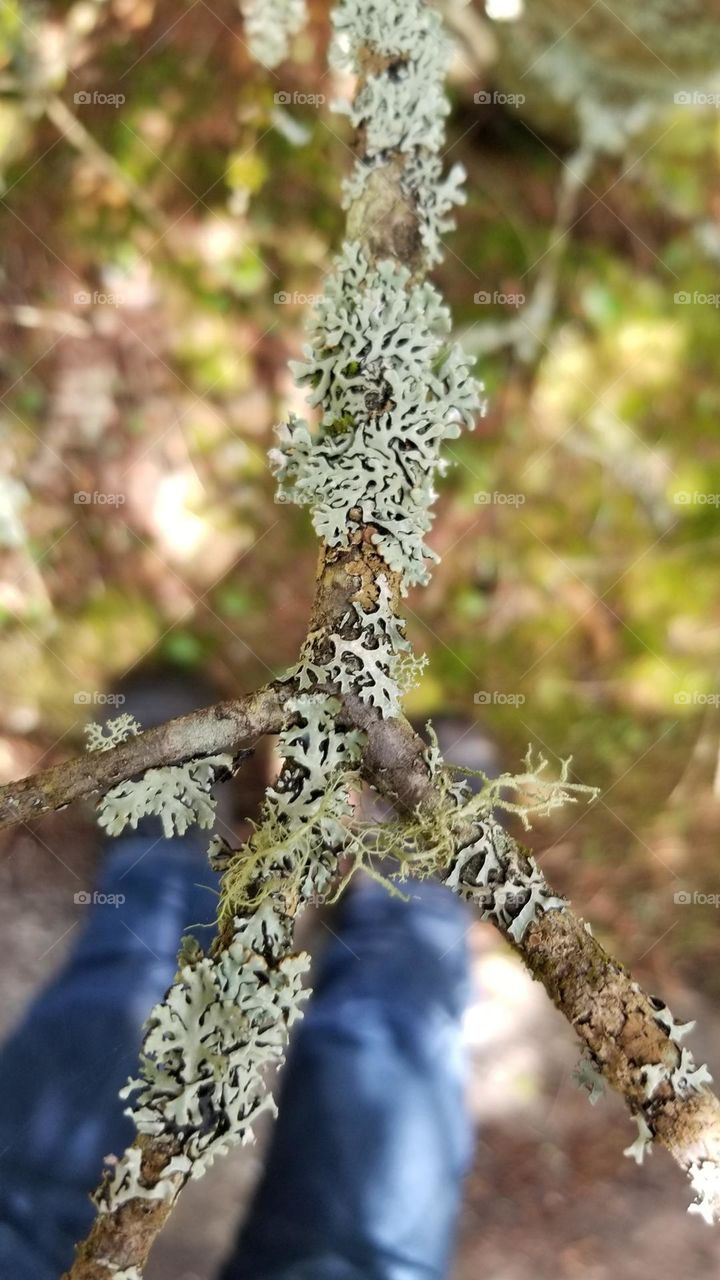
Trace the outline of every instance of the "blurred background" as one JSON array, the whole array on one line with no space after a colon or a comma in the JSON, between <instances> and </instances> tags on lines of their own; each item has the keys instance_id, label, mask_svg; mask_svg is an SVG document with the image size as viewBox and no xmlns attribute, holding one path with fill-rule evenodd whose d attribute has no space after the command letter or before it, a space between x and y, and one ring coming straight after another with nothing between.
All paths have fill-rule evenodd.
<instances>
[{"instance_id":1,"label":"blurred background","mask_svg":"<svg viewBox=\"0 0 720 1280\"><path fill-rule=\"evenodd\" d=\"M720 869L716 850L720 803L720 617L716 566L720 535L720 284L720 2L606 4L604 0L451 0L445 11L455 42L446 164L465 165L468 197L436 277L489 391L489 414L452 447L431 541L443 558L429 588L408 598L409 635L432 662L409 704L414 718L445 717L456 725L457 757L476 723L496 742L504 768L518 768L529 743L553 764L572 754L574 778L602 789L593 806L566 810L531 833L545 873L643 983L697 1025L694 1056L720 1068ZM275 506L265 458L275 422L304 403L286 371L343 230L339 186L350 165L351 134L330 103L348 88L327 72L328 3L316 3L288 61L272 72L251 60L234 2L127 0L25 5L5 0L0 11L0 148L2 236L0 398L0 767L5 781L82 750L84 723L110 708L119 681L150 655L216 682L219 697L252 689L293 662L305 633L317 547L306 512ZM720 1261L720 1237L685 1213L689 1190L661 1152L641 1170L620 1154L635 1132L616 1100L591 1109L571 1078L577 1054L567 1027L489 929L473 930L477 1003L468 1015L479 1142L463 1220L456 1280L701 1276ZM99 844L90 806L6 834L0 878L7 1030L37 987L60 964L82 915L72 897L91 882ZM221 1255L262 1153L243 1151L190 1190L153 1256L148 1280L206 1280L207 1258Z\"/></svg>"}]
</instances>

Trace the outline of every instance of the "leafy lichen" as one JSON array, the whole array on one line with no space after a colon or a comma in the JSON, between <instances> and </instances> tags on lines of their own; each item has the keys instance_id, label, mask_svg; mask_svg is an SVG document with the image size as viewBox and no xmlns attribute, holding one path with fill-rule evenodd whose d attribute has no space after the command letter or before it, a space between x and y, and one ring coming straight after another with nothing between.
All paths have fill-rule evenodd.
<instances>
[{"instance_id":1,"label":"leafy lichen","mask_svg":"<svg viewBox=\"0 0 720 1280\"><path fill-rule=\"evenodd\" d=\"M551 910L566 910L566 899L553 895L532 856L518 857L516 846L499 824L490 817L476 825L471 837L460 845L444 882L462 897L480 907L482 919L492 922L516 944L522 943L528 929L538 915Z\"/></svg>"},{"instance_id":2,"label":"leafy lichen","mask_svg":"<svg viewBox=\"0 0 720 1280\"><path fill-rule=\"evenodd\" d=\"M301 978L309 964L306 955L277 955L290 946L291 922L276 920L269 935L262 933L262 951L255 949L261 940L262 922L237 921L232 943L214 959L207 957L184 967L163 1001L153 1009L144 1038L139 1078L130 1081L121 1096L137 1095L131 1113L139 1132L154 1136L171 1135L181 1145L188 1175L198 1179L217 1154L248 1138L254 1120L263 1110L274 1110L273 1100L265 1085L264 1073L269 1066L279 1066L283 1059L287 1029L299 1014L306 995ZM108 1199L113 1208L119 1203L117 1191L111 1187Z\"/></svg>"},{"instance_id":3,"label":"leafy lichen","mask_svg":"<svg viewBox=\"0 0 720 1280\"><path fill-rule=\"evenodd\" d=\"M119 835L128 825L134 830L142 818L151 815L160 816L164 837L171 838L174 834L183 835L193 823L209 829L215 821L215 800L210 790L217 776L232 770L232 756L219 754L179 765L148 769L140 779L124 781L107 792L100 801L98 807L98 822L111 836Z\"/></svg>"},{"instance_id":4,"label":"leafy lichen","mask_svg":"<svg viewBox=\"0 0 720 1280\"><path fill-rule=\"evenodd\" d=\"M293 365L297 382L310 387L309 405L321 407L321 423L316 433L305 420L293 417L278 429L280 447L271 451L270 460L279 481L278 499L310 506L315 530L329 546L347 546L350 532L364 524L373 525L373 540L390 569L400 574L404 588L427 580L426 559L438 559L423 541L432 521L435 477L447 468L439 453L443 441L458 436L463 424L471 428L483 404L469 361L457 344L449 343L450 315L436 290L429 283L413 283L409 271L387 260L372 266L358 243L346 244L317 311L304 360ZM347 415L355 423L354 429L337 436L332 424Z\"/></svg>"},{"instance_id":5,"label":"leafy lichen","mask_svg":"<svg viewBox=\"0 0 720 1280\"><path fill-rule=\"evenodd\" d=\"M86 746L87 751L106 751L126 741L129 737L138 735L142 732L140 724L132 715L125 713L118 717L109 719L104 726L95 722L91 722L85 726L84 731L87 739Z\"/></svg>"},{"instance_id":6,"label":"leafy lichen","mask_svg":"<svg viewBox=\"0 0 720 1280\"><path fill-rule=\"evenodd\" d=\"M290 40L300 31L307 21L307 12L305 0L240 0L240 6L245 22L245 36L252 56L259 62L269 68L275 67L288 56Z\"/></svg>"},{"instance_id":7,"label":"leafy lichen","mask_svg":"<svg viewBox=\"0 0 720 1280\"><path fill-rule=\"evenodd\" d=\"M638 1112L634 1116L638 1130L637 1136L633 1143L628 1146L623 1153L627 1158L634 1159L637 1164L642 1165L646 1154L651 1154L653 1142L653 1132L642 1113Z\"/></svg>"},{"instance_id":8,"label":"leafy lichen","mask_svg":"<svg viewBox=\"0 0 720 1280\"><path fill-rule=\"evenodd\" d=\"M452 49L438 14L421 0L342 0L333 14L335 33L330 59L341 71L350 71L362 77L360 89L351 103L339 103L338 109L349 116L356 129L362 130L363 152L344 188L344 206L349 207L360 198L371 174L386 167L390 155L402 157L401 193L415 217L428 266L442 258L442 237L453 227L452 208L464 202L464 168L456 164L444 178L440 154L445 143L445 119L450 108L444 91L444 80ZM369 58L376 64L370 74L367 70Z\"/></svg>"},{"instance_id":9,"label":"leafy lichen","mask_svg":"<svg viewBox=\"0 0 720 1280\"><path fill-rule=\"evenodd\" d=\"M580 1059L573 1073L573 1077L578 1086L587 1092L590 1104L594 1106L601 1100L605 1092L605 1083L595 1061L586 1052Z\"/></svg>"},{"instance_id":10,"label":"leafy lichen","mask_svg":"<svg viewBox=\"0 0 720 1280\"><path fill-rule=\"evenodd\" d=\"M130 1111L139 1132L154 1137L171 1137L180 1150L178 1173L197 1179L217 1154L252 1137L252 1125L259 1114L275 1107L264 1080L268 1067L281 1065L288 1031L308 994L301 981L309 963L305 954L292 955L293 914L298 901L326 891L337 869L337 859L346 842L345 818L350 814L348 788L360 745L360 735L336 728L337 700L307 692L288 702L288 722L279 740L285 762L277 782L268 790L262 821L242 850L234 851L217 838L211 843L211 857L224 871L219 913L230 939L216 955L205 956L197 946L181 950L179 973L164 999L154 1008L145 1030L139 1077L130 1081L122 1095L135 1098ZM127 1153L122 1168L106 1186L103 1204L112 1209L137 1185L137 1171Z\"/></svg>"},{"instance_id":11,"label":"leafy lichen","mask_svg":"<svg viewBox=\"0 0 720 1280\"><path fill-rule=\"evenodd\" d=\"M289 722L280 737L279 748L285 762L277 782L268 791L261 820L239 857L231 860L222 882L221 911L235 913L256 910L273 894L279 892L293 901L324 896L337 870L338 859L348 840L347 822L352 812L348 791L356 775L362 737L357 731L342 732L335 723L340 704L335 698L310 691L288 701Z\"/></svg>"}]
</instances>

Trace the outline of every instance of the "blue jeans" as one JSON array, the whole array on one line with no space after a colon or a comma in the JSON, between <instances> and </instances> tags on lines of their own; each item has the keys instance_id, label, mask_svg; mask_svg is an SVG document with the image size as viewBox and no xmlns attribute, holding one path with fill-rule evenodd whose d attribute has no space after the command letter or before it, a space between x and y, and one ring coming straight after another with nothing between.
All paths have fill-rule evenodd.
<instances>
[{"instance_id":1,"label":"blue jeans","mask_svg":"<svg viewBox=\"0 0 720 1280\"><path fill-rule=\"evenodd\" d=\"M367 884L346 899L314 975L314 994L292 1045L266 1168L247 1220L221 1280L440 1280L447 1275L463 1174L470 1156L470 1127L464 1100L464 1060L460 1029L467 991L466 910L439 885L412 885L410 902L390 898L380 886ZM173 980L179 935L215 917L212 877L198 845L190 837L160 843L148 853L148 838L133 836L114 841L107 851L98 891L111 899L88 906L83 933L63 970L35 1002L0 1055L0 1276L9 1280L55 1280L71 1261L74 1242L84 1236L94 1216L88 1193L97 1183L105 1154L121 1152L134 1135L117 1092L135 1069L145 1016Z\"/></svg>"}]
</instances>

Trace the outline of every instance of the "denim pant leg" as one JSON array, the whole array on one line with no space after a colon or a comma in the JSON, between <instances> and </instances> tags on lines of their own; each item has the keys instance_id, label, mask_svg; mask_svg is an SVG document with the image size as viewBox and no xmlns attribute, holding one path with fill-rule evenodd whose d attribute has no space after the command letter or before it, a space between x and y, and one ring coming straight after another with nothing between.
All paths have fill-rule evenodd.
<instances>
[{"instance_id":1,"label":"denim pant leg","mask_svg":"<svg viewBox=\"0 0 720 1280\"><path fill-rule=\"evenodd\" d=\"M85 1235L95 1213L88 1195L98 1182L104 1156L122 1151L135 1134L117 1092L136 1069L144 1019L174 978L178 940L189 926L214 919L216 899L206 886L214 879L195 840L162 841L148 852L150 841L144 834L111 842L97 890L111 900L88 906L83 932L65 967L31 1006L18 1029L0 1051L0 1275L13 1280L54 1280L71 1262L74 1243ZM124 895L122 905L112 905L112 895Z\"/></svg>"},{"instance_id":2,"label":"denim pant leg","mask_svg":"<svg viewBox=\"0 0 720 1280\"><path fill-rule=\"evenodd\" d=\"M449 1267L463 1178L471 1153L471 1127L465 1102L465 1060L460 1026L468 992L468 963L465 939L470 917L455 897L438 884L413 884L411 902L391 898L380 886L365 887L349 898L316 975L314 993L298 1032L282 1084L280 1109L265 1170L249 1218L222 1273L222 1280L442 1280Z\"/></svg>"}]
</instances>

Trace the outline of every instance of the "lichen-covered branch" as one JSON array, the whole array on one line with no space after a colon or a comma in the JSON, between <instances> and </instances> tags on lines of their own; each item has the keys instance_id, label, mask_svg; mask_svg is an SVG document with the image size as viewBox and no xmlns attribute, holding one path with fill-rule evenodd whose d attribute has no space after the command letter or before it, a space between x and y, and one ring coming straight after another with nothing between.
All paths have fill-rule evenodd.
<instances>
[{"instance_id":1,"label":"lichen-covered branch","mask_svg":"<svg viewBox=\"0 0 720 1280\"><path fill-rule=\"evenodd\" d=\"M336 261L294 376L307 392L318 423L293 417L282 427L271 460L279 482L279 499L307 506L322 544L309 631L297 663L274 696L283 707L280 742L284 768L267 795L262 822L240 851L213 840L210 859L224 872L218 935L208 955L187 943L174 985L150 1016L138 1078L128 1085L139 1139L112 1168L96 1196L100 1216L69 1274L70 1280L139 1280L151 1243L187 1178L199 1176L216 1153L249 1136L254 1116L271 1104L260 1074L264 1066L281 1062L286 1030L300 1010L303 958L291 955L291 920L304 903L338 884L340 855L363 848L352 827L351 785L360 771L407 815L402 822L375 830L378 847L397 856L400 873L436 874L499 929L571 1023L584 1046L583 1079L604 1078L623 1094L638 1121L638 1138L629 1151L640 1159L654 1137L666 1146L687 1173L697 1194L694 1208L710 1221L720 1215L720 1104L708 1088L709 1074L680 1043L685 1032L662 1003L647 997L547 883L535 861L492 817L493 799L472 798L443 766L435 743L425 744L402 717L401 700L423 661L412 656L400 610L405 590L428 579L434 481L445 469L440 447L483 411L482 393L465 352L450 339L450 313L423 275L439 258L452 207L461 199L462 172L456 167L444 178L441 160L447 104L443 86L449 51L438 14L421 0L339 0L332 59L357 76L356 94L346 110L356 128L356 163L345 189L349 233ZM190 790L189 812L202 817L216 765L196 789L176 779L140 780L139 789L109 798L113 825ZM223 761L219 742L207 737L208 755ZM108 758L135 745L131 741L99 753ZM573 786L562 777L558 796L572 798Z\"/></svg>"},{"instance_id":2,"label":"lichen-covered branch","mask_svg":"<svg viewBox=\"0 0 720 1280\"><path fill-rule=\"evenodd\" d=\"M354 722L361 721L365 737L363 764L369 780L414 819L415 838L420 837L420 865L425 873L433 871L454 890L478 906L484 919L494 922L570 1024L583 1046L585 1072L593 1082L604 1080L623 1096L638 1123L638 1138L624 1153L641 1162L654 1140L664 1146L687 1175L696 1194L689 1211L701 1215L709 1223L720 1221L720 1101L708 1087L711 1078L705 1066L696 1066L684 1041L693 1025L677 1023L661 999L645 994L627 971L593 936L591 929L547 883L531 855L489 816L468 818L438 782L438 768L429 759L426 745L405 721L384 721L372 711L360 715L357 705L347 709ZM429 846L438 851L428 859L422 855Z\"/></svg>"},{"instance_id":3,"label":"lichen-covered branch","mask_svg":"<svg viewBox=\"0 0 720 1280\"><path fill-rule=\"evenodd\" d=\"M283 724L283 706L288 694L286 686L270 685L251 695L221 702L166 722L105 751L92 753L66 761L26 778L0 786L0 828L29 821L81 799L98 794L102 795L125 780L135 777L147 770L220 753L236 756L239 752L254 745L261 736L278 733Z\"/></svg>"}]
</instances>

